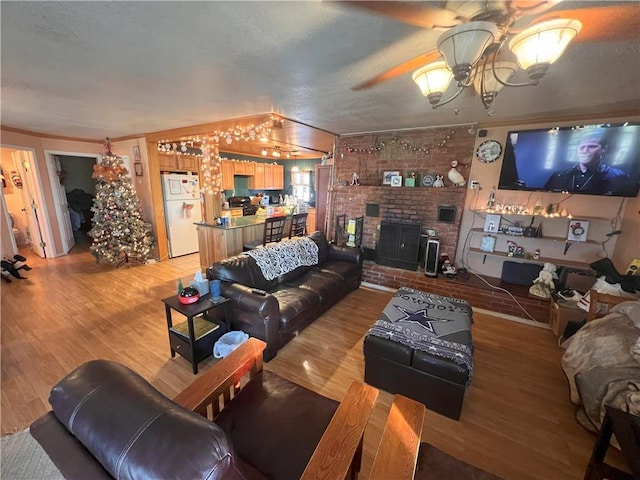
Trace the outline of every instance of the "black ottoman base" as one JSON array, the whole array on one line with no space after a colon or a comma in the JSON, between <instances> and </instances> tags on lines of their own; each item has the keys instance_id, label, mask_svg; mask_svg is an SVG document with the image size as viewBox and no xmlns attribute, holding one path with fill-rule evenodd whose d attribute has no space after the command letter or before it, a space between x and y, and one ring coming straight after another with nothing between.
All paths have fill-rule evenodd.
<instances>
[{"instance_id":1,"label":"black ottoman base","mask_svg":"<svg viewBox=\"0 0 640 480\"><path fill-rule=\"evenodd\" d=\"M453 362L441 361L435 361L441 364L439 369L434 369L437 374L415 368L412 365L414 351L406 347L384 339L368 336L364 342L365 370L365 383L393 394L401 394L424 404L428 409L458 421L460 419L466 388L466 382L459 383L451 380L462 376L458 371L461 367ZM442 372L450 368L451 372ZM390 355L391 350L395 350L394 354Z\"/></svg>"}]
</instances>

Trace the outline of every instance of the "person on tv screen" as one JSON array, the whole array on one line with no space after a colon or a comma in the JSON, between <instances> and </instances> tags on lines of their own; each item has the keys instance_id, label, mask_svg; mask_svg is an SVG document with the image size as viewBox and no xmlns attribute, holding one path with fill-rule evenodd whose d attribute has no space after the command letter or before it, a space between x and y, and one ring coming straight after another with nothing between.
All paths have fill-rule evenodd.
<instances>
[{"instance_id":1,"label":"person on tv screen","mask_svg":"<svg viewBox=\"0 0 640 480\"><path fill-rule=\"evenodd\" d=\"M629 175L621 170L607 166L605 160L608 148L604 129L595 129L584 133L581 138L576 152L577 162L573 167L554 172L549 178L544 186L544 190L613 195L632 195L635 187Z\"/></svg>"}]
</instances>

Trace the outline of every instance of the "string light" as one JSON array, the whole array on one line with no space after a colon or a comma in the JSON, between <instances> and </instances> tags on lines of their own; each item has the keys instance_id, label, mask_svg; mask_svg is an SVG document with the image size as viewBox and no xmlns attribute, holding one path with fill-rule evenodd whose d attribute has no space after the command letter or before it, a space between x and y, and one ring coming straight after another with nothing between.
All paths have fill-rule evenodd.
<instances>
[{"instance_id":1,"label":"string light","mask_svg":"<svg viewBox=\"0 0 640 480\"><path fill-rule=\"evenodd\" d=\"M206 194L213 195L213 194L222 192L222 177L221 164L218 145L214 143L213 145L205 144L202 145L202 158L201 167L203 182L202 189Z\"/></svg>"},{"instance_id":2,"label":"string light","mask_svg":"<svg viewBox=\"0 0 640 480\"><path fill-rule=\"evenodd\" d=\"M451 130L446 135L444 139L439 142L432 145L419 147L413 145L405 139L399 138L395 133L390 140L392 144L400 143L402 149L416 153L428 154L435 149L440 148L445 148L448 141L454 135L455 131ZM367 148L354 148L348 145L344 145L348 153L366 154L370 154L378 152L384 149L387 143L383 141L379 141L376 139L374 146Z\"/></svg>"},{"instance_id":3,"label":"string light","mask_svg":"<svg viewBox=\"0 0 640 480\"><path fill-rule=\"evenodd\" d=\"M279 121L281 126L282 121L276 118L272 118L258 125L250 125L246 127L236 127L225 130L214 130L211 134L203 136L197 136L177 142L172 140L162 140L158 141L157 146L158 151L168 153L175 153L183 155L191 155L198 156L202 155L201 149L204 144L219 144L223 142L230 146L235 141L254 141L259 134L259 140L264 143L268 141L268 136L272 130L274 123Z\"/></svg>"}]
</instances>

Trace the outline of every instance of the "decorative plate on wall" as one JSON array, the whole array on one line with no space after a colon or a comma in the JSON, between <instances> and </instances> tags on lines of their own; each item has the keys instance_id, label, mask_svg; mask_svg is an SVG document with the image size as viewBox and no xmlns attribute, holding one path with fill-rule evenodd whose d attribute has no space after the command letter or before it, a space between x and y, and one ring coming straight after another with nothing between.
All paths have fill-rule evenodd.
<instances>
[{"instance_id":1,"label":"decorative plate on wall","mask_svg":"<svg viewBox=\"0 0 640 480\"><path fill-rule=\"evenodd\" d=\"M479 145L476 151L476 155L479 160L484 163L490 163L496 161L500 156L502 152L502 145L498 141L494 140L487 140Z\"/></svg>"}]
</instances>

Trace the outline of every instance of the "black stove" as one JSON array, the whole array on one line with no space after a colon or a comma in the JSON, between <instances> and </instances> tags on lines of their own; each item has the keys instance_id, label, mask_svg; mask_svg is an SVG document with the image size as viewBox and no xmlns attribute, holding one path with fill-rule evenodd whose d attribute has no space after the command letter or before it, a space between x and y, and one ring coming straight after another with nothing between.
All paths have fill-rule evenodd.
<instances>
[{"instance_id":1,"label":"black stove","mask_svg":"<svg viewBox=\"0 0 640 480\"><path fill-rule=\"evenodd\" d=\"M229 205L231 207L243 207L247 205L251 206L251 201L250 197L246 196L233 196L228 199Z\"/></svg>"}]
</instances>

